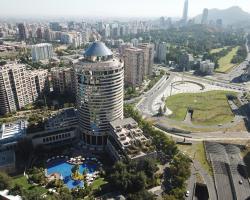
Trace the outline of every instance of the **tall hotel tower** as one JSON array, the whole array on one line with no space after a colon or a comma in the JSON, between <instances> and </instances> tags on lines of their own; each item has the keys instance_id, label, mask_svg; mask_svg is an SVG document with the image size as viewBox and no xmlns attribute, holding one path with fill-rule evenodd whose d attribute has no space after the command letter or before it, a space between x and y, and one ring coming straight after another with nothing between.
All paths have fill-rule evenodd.
<instances>
[{"instance_id":1,"label":"tall hotel tower","mask_svg":"<svg viewBox=\"0 0 250 200\"><path fill-rule=\"evenodd\" d=\"M107 141L107 137L109 130L109 123L114 120L123 118L123 97L124 75L124 63L113 55L110 49L107 48L104 43L98 41L93 43L84 53L84 58L75 64L74 68L77 80L77 101L79 112L79 119L80 129L83 139L88 147L92 147L97 150L103 148Z\"/></svg>"}]
</instances>

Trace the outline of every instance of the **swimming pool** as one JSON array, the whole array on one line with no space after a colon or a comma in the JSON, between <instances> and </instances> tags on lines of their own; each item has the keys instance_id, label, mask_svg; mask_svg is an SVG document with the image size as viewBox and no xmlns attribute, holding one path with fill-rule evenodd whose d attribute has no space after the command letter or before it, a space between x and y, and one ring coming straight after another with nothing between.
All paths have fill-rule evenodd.
<instances>
[{"instance_id":1,"label":"swimming pool","mask_svg":"<svg viewBox=\"0 0 250 200\"><path fill-rule=\"evenodd\" d=\"M60 160L62 161L54 161L53 163L49 163L47 167L47 174L49 175L55 173L62 175L64 183L66 184L69 189L71 189L78 186L83 187L84 187L84 185L83 181L76 181L71 179L71 170L74 165L68 163L64 160ZM88 171L88 173L93 173L97 168L97 164L87 162L79 166L79 173L80 171L81 175L86 168Z\"/></svg>"}]
</instances>

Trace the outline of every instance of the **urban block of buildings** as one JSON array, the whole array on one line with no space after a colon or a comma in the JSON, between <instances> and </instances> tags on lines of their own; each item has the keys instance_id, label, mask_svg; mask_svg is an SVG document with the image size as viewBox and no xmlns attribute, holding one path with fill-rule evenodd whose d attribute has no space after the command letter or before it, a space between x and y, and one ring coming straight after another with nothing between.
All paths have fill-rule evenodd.
<instances>
[{"instance_id":1,"label":"urban block of buildings","mask_svg":"<svg viewBox=\"0 0 250 200\"><path fill-rule=\"evenodd\" d=\"M37 98L45 92L47 87L48 87L48 83L47 70L37 70L31 71L26 69L25 65L12 62L14 63L7 63L6 65L0 66L0 102L1 100L0 109L0 114L5 115L3 114L14 112L23 108L27 105L32 103L37 100Z\"/></svg>"}]
</instances>

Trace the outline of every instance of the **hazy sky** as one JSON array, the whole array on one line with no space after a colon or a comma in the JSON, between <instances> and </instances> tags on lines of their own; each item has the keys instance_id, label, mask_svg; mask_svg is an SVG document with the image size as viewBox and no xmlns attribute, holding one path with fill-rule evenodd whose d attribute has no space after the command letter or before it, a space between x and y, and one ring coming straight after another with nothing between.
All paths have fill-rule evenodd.
<instances>
[{"instance_id":1,"label":"hazy sky","mask_svg":"<svg viewBox=\"0 0 250 200\"><path fill-rule=\"evenodd\" d=\"M53 16L85 16L108 17L156 17L163 16L180 17L182 14L184 0L0 0L0 15L5 17L12 16L28 16L30 15L38 17ZM201 13L204 8L227 8L234 5L239 5L244 11L250 12L250 0L189 0L189 16L194 16Z\"/></svg>"}]
</instances>

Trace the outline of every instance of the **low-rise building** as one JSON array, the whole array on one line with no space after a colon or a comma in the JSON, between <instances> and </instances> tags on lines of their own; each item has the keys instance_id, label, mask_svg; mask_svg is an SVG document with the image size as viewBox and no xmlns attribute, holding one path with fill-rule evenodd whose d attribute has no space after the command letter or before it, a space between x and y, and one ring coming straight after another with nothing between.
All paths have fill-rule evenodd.
<instances>
[{"instance_id":1,"label":"low-rise building","mask_svg":"<svg viewBox=\"0 0 250 200\"><path fill-rule=\"evenodd\" d=\"M3 151L7 149L13 149L16 145L19 140L25 137L26 133L27 123L27 121L19 120L19 121L8 123L3 123L0 127L0 151Z\"/></svg>"},{"instance_id":2,"label":"low-rise building","mask_svg":"<svg viewBox=\"0 0 250 200\"><path fill-rule=\"evenodd\" d=\"M78 126L78 113L76 109L74 108L67 108L69 109L64 109L60 111L56 114L55 114L48 118L45 122L45 130L55 130L61 128L65 128L73 126Z\"/></svg>"},{"instance_id":3,"label":"low-rise building","mask_svg":"<svg viewBox=\"0 0 250 200\"><path fill-rule=\"evenodd\" d=\"M108 138L107 147L107 151L110 153L111 157L115 160L121 160L125 159L138 160L150 157L156 158L157 154L153 145L152 147L151 140L145 137L142 130L139 128L138 124L134 119L130 118L125 118L127 119L118 119L110 123L110 128L111 128L109 137Z\"/></svg>"},{"instance_id":4,"label":"low-rise building","mask_svg":"<svg viewBox=\"0 0 250 200\"><path fill-rule=\"evenodd\" d=\"M45 122L44 131L38 132L31 135L28 137L31 137L34 148L35 147L39 145L48 145L57 146L66 144L71 143L78 137L78 113L76 109L72 108L68 108L60 111L47 119Z\"/></svg>"}]
</instances>

